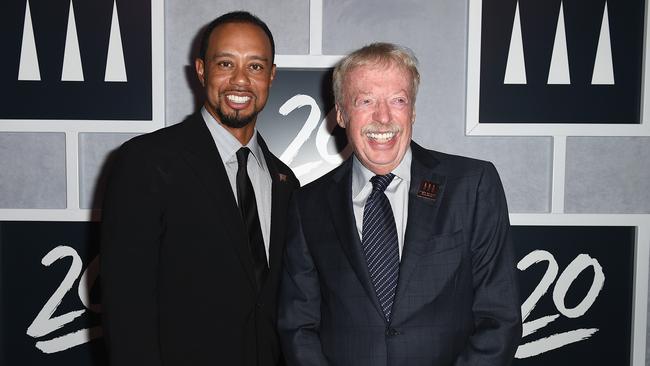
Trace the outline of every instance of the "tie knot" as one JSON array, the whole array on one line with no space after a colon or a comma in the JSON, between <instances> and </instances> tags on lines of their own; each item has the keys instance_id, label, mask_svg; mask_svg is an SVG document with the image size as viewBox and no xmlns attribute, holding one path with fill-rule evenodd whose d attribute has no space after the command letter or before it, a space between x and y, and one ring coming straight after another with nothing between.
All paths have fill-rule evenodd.
<instances>
[{"instance_id":1,"label":"tie knot","mask_svg":"<svg viewBox=\"0 0 650 366\"><path fill-rule=\"evenodd\" d=\"M236 153L237 160L239 168L240 167L244 167L247 165L248 155L250 151L248 147L241 147Z\"/></svg>"},{"instance_id":2,"label":"tie knot","mask_svg":"<svg viewBox=\"0 0 650 366\"><path fill-rule=\"evenodd\" d=\"M391 173L384 175L377 175L373 176L370 180L373 186L373 191L377 191L382 192L386 189L393 179L395 175Z\"/></svg>"}]
</instances>

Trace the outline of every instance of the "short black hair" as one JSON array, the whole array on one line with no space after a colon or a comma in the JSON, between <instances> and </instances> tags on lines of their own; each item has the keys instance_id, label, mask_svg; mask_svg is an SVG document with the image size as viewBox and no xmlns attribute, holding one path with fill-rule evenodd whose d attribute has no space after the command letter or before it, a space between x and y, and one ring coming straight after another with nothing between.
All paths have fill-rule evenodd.
<instances>
[{"instance_id":1,"label":"short black hair","mask_svg":"<svg viewBox=\"0 0 650 366\"><path fill-rule=\"evenodd\" d=\"M221 25L229 23L248 23L257 26L264 31L270 41L272 56L271 62L274 63L275 51L275 45L272 33L264 21L247 11L234 11L222 15L217 18L207 25L202 35L199 53L199 57L205 61L205 55L208 47L210 35L214 29Z\"/></svg>"}]
</instances>

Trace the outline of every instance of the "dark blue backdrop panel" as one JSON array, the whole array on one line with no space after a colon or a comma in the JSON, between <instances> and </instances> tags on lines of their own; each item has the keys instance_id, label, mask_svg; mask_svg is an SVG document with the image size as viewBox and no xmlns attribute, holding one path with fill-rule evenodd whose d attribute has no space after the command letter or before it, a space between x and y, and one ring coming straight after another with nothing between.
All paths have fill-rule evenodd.
<instances>
[{"instance_id":1,"label":"dark blue backdrop panel","mask_svg":"<svg viewBox=\"0 0 650 366\"><path fill-rule=\"evenodd\" d=\"M634 280L634 259L636 232L634 227L576 227L514 226L513 238L516 245L517 257L519 261L527 256L544 259L519 272L521 303L530 297L539 298L524 324L546 316L559 315L554 321L522 339L519 351L527 344L541 340L540 349L551 343L565 343L579 330L584 329L593 334L587 338L561 347L543 352L535 356L516 360L514 366L581 365L629 365L630 359ZM602 267L602 288L598 291L598 281L594 267ZM581 260L591 264L582 270L574 265ZM589 306L589 292L593 285L596 297ZM536 289L547 289L540 298L534 295ZM549 269L557 265L556 275L552 276ZM547 287L542 284L545 274L549 280ZM562 285L568 285L568 290L563 296ZM570 311L576 309L577 313Z\"/></svg>"},{"instance_id":2,"label":"dark blue backdrop panel","mask_svg":"<svg viewBox=\"0 0 650 366\"><path fill-rule=\"evenodd\" d=\"M0 119L53 119L76 120L152 120L152 61L151 0L116 0L127 82L104 82L114 0L73 1L76 27L84 81L61 81L62 74L70 0L29 0L41 81L26 81L18 80L26 5L26 0L5 0L0 3L0 43L3 53L0 59L0 94L3 98Z\"/></svg>"},{"instance_id":3,"label":"dark blue backdrop panel","mask_svg":"<svg viewBox=\"0 0 650 366\"><path fill-rule=\"evenodd\" d=\"M479 123L619 123L636 124L640 123L645 4L644 0L613 1L597 0L553 0L547 1L525 0L483 0L482 6ZM592 85L591 82L605 6L607 2L614 81L614 85ZM547 84L561 2L563 7L570 85L551 85ZM517 2L520 10L522 41L527 84L504 84L504 80Z\"/></svg>"},{"instance_id":4,"label":"dark blue backdrop panel","mask_svg":"<svg viewBox=\"0 0 650 366\"><path fill-rule=\"evenodd\" d=\"M89 365L99 366L107 364L101 329L99 290L99 281L94 281L97 273L97 259L99 248L99 224L83 222L1 222L0 227L0 280L1 298L0 319L1 329L0 360L2 365L42 365L53 366L76 365L82 366ZM80 289L88 291L89 297L85 306L79 294ZM79 283L82 275L88 279L87 284ZM44 257L49 265L42 264ZM81 337L85 333L90 335Z\"/></svg>"}]
</instances>

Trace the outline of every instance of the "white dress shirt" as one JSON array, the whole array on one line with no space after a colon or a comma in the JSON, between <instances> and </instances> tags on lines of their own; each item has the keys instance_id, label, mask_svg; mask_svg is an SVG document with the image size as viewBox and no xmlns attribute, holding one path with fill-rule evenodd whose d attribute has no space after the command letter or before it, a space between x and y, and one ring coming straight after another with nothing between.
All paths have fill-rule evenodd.
<instances>
[{"instance_id":1,"label":"white dress shirt","mask_svg":"<svg viewBox=\"0 0 650 366\"><path fill-rule=\"evenodd\" d=\"M259 219L266 253L267 263L269 256L272 189L272 181L264 156L257 139L257 130L255 129L253 136L246 146L250 149L253 159L249 158L247 162L247 172L252 184L255 195ZM217 122L209 112L203 106L201 113L216 145L225 168L235 200L237 201L236 177L238 168L236 153L242 146L240 142L227 130Z\"/></svg>"},{"instance_id":2,"label":"white dress shirt","mask_svg":"<svg viewBox=\"0 0 650 366\"><path fill-rule=\"evenodd\" d=\"M398 239L399 251L399 255L400 261L403 251L405 233L408 215L408 198L411 176L411 167L412 155L410 147L409 147L401 162L392 172L395 176L385 191L385 193L390 203L394 215ZM354 156L353 160L352 175L352 198L353 208L357 230L360 240L362 239L363 213L366 201L372 190L372 184L370 180L375 174L369 170Z\"/></svg>"}]
</instances>

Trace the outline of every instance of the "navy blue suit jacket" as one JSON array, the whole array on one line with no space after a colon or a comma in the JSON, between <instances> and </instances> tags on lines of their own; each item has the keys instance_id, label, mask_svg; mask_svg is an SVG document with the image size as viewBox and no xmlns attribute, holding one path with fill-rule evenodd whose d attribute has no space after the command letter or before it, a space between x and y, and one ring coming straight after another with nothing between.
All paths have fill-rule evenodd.
<instances>
[{"instance_id":1,"label":"navy blue suit jacket","mask_svg":"<svg viewBox=\"0 0 650 366\"><path fill-rule=\"evenodd\" d=\"M409 193L408 220L391 323L386 323L369 276L354 218L351 197L351 160L294 194L289 210L286 253L281 282L278 324L282 346L289 365L415 366L419 365L494 366L510 364L521 336L521 316L507 208L502 186L495 168L491 163L427 150L412 142L411 183ZM423 182L436 184L438 192L426 188L420 186Z\"/></svg>"}]
</instances>

